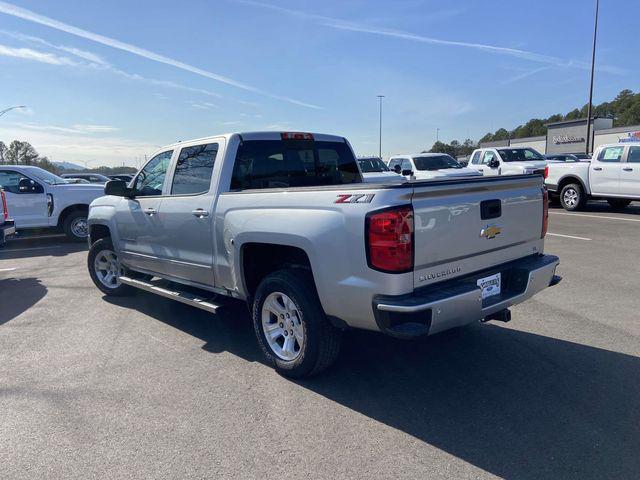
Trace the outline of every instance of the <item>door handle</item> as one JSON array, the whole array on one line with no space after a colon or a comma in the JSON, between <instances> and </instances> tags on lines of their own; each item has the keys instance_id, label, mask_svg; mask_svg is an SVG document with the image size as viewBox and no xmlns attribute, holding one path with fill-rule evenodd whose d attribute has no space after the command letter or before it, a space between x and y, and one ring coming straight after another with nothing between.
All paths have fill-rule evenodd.
<instances>
[{"instance_id":1,"label":"door handle","mask_svg":"<svg viewBox=\"0 0 640 480\"><path fill-rule=\"evenodd\" d=\"M603 170L602 167L594 167L593 169L596 171L601 171Z\"/></svg>"},{"instance_id":2,"label":"door handle","mask_svg":"<svg viewBox=\"0 0 640 480\"><path fill-rule=\"evenodd\" d=\"M192 215L193 215L200 218L209 216L209 212L203 209L199 208L192 211Z\"/></svg>"},{"instance_id":3,"label":"door handle","mask_svg":"<svg viewBox=\"0 0 640 480\"><path fill-rule=\"evenodd\" d=\"M625 171L633 171L633 168L629 167L626 167L622 169Z\"/></svg>"},{"instance_id":4,"label":"door handle","mask_svg":"<svg viewBox=\"0 0 640 480\"><path fill-rule=\"evenodd\" d=\"M152 216L156 214L157 212L157 210L153 208L146 208L144 211L144 213L150 216Z\"/></svg>"}]
</instances>

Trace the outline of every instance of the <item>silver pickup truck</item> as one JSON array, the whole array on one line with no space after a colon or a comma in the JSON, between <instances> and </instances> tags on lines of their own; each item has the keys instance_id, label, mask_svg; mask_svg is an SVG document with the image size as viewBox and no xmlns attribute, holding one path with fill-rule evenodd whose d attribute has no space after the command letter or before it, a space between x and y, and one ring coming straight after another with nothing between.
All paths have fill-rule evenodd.
<instances>
[{"instance_id":1,"label":"silver pickup truck","mask_svg":"<svg viewBox=\"0 0 640 480\"><path fill-rule=\"evenodd\" d=\"M342 331L351 328L375 330L403 339L432 334L477 321L510 320L509 308L561 280L555 273L559 258L543 254L547 220L547 198L542 175L528 175L440 179L389 184L365 184L349 143L343 137L306 133L253 132L228 134L164 146L140 171L129 185L115 180L105 186L106 195L90 204L88 269L96 286L107 295L124 295L136 287L213 312L219 308L221 294L248 302L258 342L268 361L283 375L301 377L321 372L337 358Z\"/></svg>"}]
</instances>

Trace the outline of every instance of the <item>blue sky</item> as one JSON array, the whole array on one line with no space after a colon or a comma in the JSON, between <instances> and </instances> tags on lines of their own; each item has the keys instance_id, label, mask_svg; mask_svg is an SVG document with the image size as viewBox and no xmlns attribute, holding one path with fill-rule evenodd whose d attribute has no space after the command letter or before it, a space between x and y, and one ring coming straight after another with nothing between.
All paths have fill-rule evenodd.
<instances>
[{"instance_id":1,"label":"blue sky","mask_svg":"<svg viewBox=\"0 0 640 480\"><path fill-rule=\"evenodd\" d=\"M87 166L128 164L136 166L157 147L171 142L226 132L262 129L317 131L348 136L358 154L372 154L378 151L378 94L384 94L383 155L417 151L433 144L438 128L442 140L477 138L501 126L514 127L532 117L562 113L587 102L593 5L589 0L541 1L461 1L411 0L381 1L286 1L282 0L144 1L17 0L0 3L0 109L22 103L30 108L0 116L0 140L25 139L56 161L87 162ZM602 0L594 102L612 99L622 88L639 89L638 23L640 2Z\"/></svg>"}]
</instances>

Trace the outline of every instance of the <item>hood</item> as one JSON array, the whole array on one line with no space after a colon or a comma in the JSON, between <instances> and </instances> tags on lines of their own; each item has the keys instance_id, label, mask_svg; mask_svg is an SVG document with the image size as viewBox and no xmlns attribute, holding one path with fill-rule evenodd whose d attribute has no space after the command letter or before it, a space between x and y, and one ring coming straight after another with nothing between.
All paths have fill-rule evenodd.
<instances>
[{"instance_id":1,"label":"hood","mask_svg":"<svg viewBox=\"0 0 640 480\"><path fill-rule=\"evenodd\" d=\"M388 171L382 172L376 172L362 173L363 179L365 183L401 183L406 181L405 177L401 175L394 172Z\"/></svg>"},{"instance_id":2,"label":"hood","mask_svg":"<svg viewBox=\"0 0 640 480\"><path fill-rule=\"evenodd\" d=\"M417 179L422 179L428 178L447 177L475 176L482 176L482 174L476 170L468 167L461 168L452 168L433 170L426 171L426 170L414 172Z\"/></svg>"},{"instance_id":3,"label":"hood","mask_svg":"<svg viewBox=\"0 0 640 480\"><path fill-rule=\"evenodd\" d=\"M51 187L62 190L67 191L92 192L99 192L104 193L105 184L54 184L56 185L51 185Z\"/></svg>"},{"instance_id":4,"label":"hood","mask_svg":"<svg viewBox=\"0 0 640 480\"><path fill-rule=\"evenodd\" d=\"M520 167L524 169L537 169L544 168L548 163L552 163L551 161L539 160L533 161L523 161L505 162L503 165L505 166Z\"/></svg>"}]
</instances>

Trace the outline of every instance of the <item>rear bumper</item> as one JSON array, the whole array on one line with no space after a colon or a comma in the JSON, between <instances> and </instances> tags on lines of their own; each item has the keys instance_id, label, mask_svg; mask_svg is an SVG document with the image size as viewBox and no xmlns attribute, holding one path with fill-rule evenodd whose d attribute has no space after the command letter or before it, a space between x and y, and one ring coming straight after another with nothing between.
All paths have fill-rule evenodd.
<instances>
[{"instance_id":1,"label":"rear bumper","mask_svg":"<svg viewBox=\"0 0 640 480\"><path fill-rule=\"evenodd\" d=\"M379 329L383 332L396 337L407 338L437 333L452 328L481 320L495 313L522 302L548 287L559 283L561 278L554 274L560 258L550 255L534 255L466 276L416 290L411 295L395 296L375 296L373 303L374 316ZM501 294L483 299L476 280L499 272L502 277L502 289Z\"/></svg>"},{"instance_id":2,"label":"rear bumper","mask_svg":"<svg viewBox=\"0 0 640 480\"><path fill-rule=\"evenodd\" d=\"M4 223L0 228L0 245L4 245L4 244L9 237L15 234L16 229L15 228L15 223L10 220Z\"/></svg>"}]
</instances>

